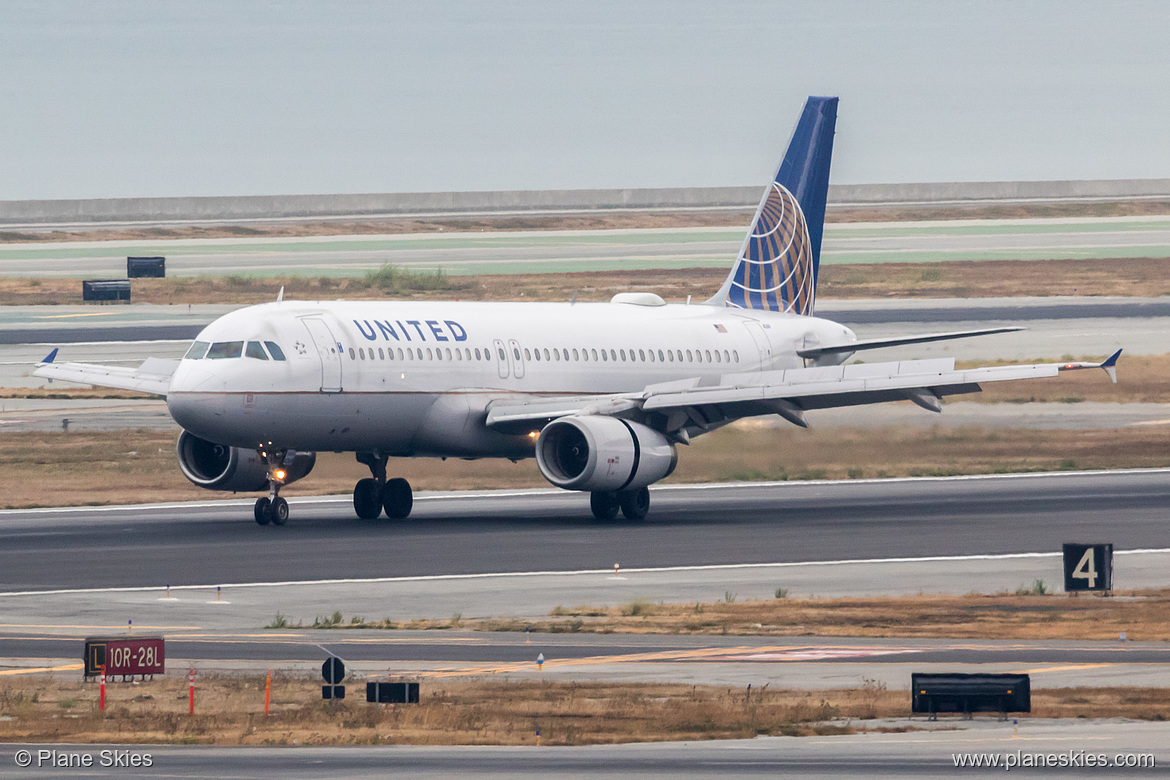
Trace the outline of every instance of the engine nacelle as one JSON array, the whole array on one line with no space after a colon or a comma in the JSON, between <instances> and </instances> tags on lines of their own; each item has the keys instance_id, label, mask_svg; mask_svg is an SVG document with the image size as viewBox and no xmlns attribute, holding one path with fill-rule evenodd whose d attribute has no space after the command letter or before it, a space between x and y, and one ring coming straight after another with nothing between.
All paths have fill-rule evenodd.
<instances>
[{"instance_id":1,"label":"engine nacelle","mask_svg":"<svg viewBox=\"0 0 1170 780\"><path fill-rule=\"evenodd\" d=\"M568 416L552 421L540 432L536 447L536 458L543 476L554 485L565 489L588 491L618 491L639 489L669 476L677 464L676 448L664 435L642 424L605 416Z\"/></svg>"},{"instance_id":2,"label":"engine nacelle","mask_svg":"<svg viewBox=\"0 0 1170 780\"><path fill-rule=\"evenodd\" d=\"M211 490L241 492L266 490L268 486L267 476L268 472L267 465L254 450L222 445L202 439L184 430L180 435L177 445L178 460L182 472L194 485ZM316 454L299 452L286 459L283 468L287 474L282 484L287 485L309 474L314 467Z\"/></svg>"}]
</instances>

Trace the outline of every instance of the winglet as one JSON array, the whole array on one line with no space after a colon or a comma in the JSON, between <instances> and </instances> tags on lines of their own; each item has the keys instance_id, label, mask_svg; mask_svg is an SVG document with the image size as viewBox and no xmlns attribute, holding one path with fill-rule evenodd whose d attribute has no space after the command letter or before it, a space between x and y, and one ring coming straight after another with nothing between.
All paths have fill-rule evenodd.
<instances>
[{"instance_id":1,"label":"winglet","mask_svg":"<svg viewBox=\"0 0 1170 780\"><path fill-rule=\"evenodd\" d=\"M54 348L40 363L45 364L53 363L58 353L59 348Z\"/></svg>"},{"instance_id":2,"label":"winglet","mask_svg":"<svg viewBox=\"0 0 1170 780\"><path fill-rule=\"evenodd\" d=\"M1115 385L1117 382L1116 365L1119 357L1122 353L1122 349L1119 349L1114 353L1099 366L1104 369Z\"/></svg>"},{"instance_id":3,"label":"winglet","mask_svg":"<svg viewBox=\"0 0 1170 780\"><path fill-rule=\"evenodd\" d=\"M1103 368L1115 385L1117 383L1116 364L1123 349L1119 349L1103 362L1101 363L1079 361L1061 364L1057 367L1059 371L1095 368Z\"/></svg>"}]
</instances>

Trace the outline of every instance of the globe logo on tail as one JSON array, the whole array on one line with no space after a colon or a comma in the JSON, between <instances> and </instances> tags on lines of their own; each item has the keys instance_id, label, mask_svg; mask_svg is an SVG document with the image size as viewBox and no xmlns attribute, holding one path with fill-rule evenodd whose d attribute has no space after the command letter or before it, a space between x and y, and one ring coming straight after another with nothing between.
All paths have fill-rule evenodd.
<instances>
[{"instance_id":1,"label":"globe logo on tail","mask_svg":"<svg viewBox=\"0 0 1170 780\"><path fill-rule=\"evenodd\" d=\"M815 295L815 281L811 243L804 214L796 198L781 184L773 183L760 209L755 223L740 253L729 291L728 304L738 308L784 311L804 315L812 315Z\"/></svg>"}]
</instances>

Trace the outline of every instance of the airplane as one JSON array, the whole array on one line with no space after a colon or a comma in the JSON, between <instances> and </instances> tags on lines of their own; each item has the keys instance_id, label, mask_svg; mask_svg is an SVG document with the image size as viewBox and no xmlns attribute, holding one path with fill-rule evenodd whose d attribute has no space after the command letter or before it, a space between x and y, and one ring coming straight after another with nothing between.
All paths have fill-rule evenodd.
<instances>
[{"instance_id":1,"label":"airplane","mask_svg":"<svg viewBox=\"0 0 1170 780\"><path fill-rule=\"evenodd\" d=\"M56 361L56 348L33 371L40 377L162 395L181 432L176 445L180 470L192 483L208 490L266 493L254 503L255 522L285 526L290 510L279 490L311 473L318 451L352 452L371 474L354 485L353 508L361 519L406 518L414 505L407 480L387 475L391 457L532 459L551 485L590 494L591 511L598 520L643 519L650 508L649 486L669 476L676 467L679 445L745 417L771 415L807 427L806 411L905 400L939 413L943 396L980 391L980 382L1055 377L1060 371L1100 367L1116 382L1117 351L1107 361L955 369L953 358L847 364L848 358L864 350L1023 330L1012 326L859 341L851 329L814 314L838 97L808 97L777 173L767 185L741 248L721 289L703 303L668 303L652 292L622 292L607 303L549 302L283 301L240 308L207 325L180 361L149 358L135 369Z\"/></svg>"}]
</instances>

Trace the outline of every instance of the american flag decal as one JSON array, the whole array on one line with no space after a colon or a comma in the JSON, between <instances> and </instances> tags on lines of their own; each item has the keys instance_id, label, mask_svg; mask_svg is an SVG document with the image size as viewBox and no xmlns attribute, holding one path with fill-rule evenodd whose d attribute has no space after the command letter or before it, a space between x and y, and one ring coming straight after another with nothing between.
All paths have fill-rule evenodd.
<instances>
[{"instance_id":1,"label":"american flag decal","mask_svg":"<svg viewBox=\"0 0 1170 780\"><path fill-rule=\"evenodd\" d=\"M714 326L717 332L723 333L727 333L727 330L725 326L721 324L715 324Z\"/></svg>"}]
</instances>

